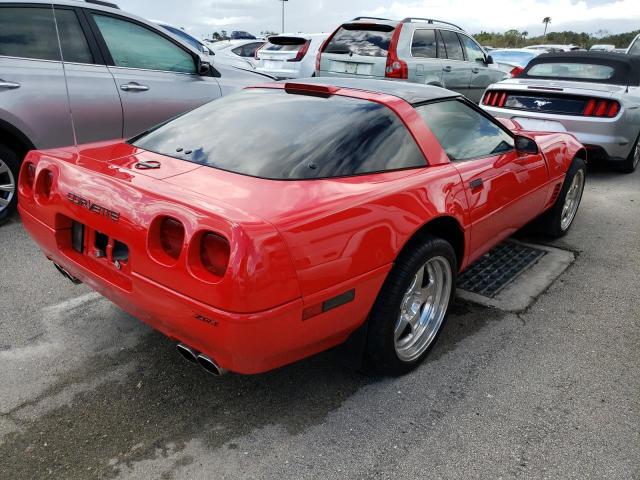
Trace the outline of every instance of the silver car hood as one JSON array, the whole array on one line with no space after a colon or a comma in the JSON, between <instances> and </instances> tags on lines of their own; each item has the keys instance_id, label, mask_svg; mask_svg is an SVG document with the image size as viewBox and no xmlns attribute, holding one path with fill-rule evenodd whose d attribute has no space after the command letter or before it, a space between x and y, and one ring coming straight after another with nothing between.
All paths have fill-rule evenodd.
<instances>
[{"instance_id":1,"label":"silver car hood","mask_svg":"<svg viewBox=\"0 0 640 480\"><path fill-rule=\"evenodd\" d=\"M603 93L616 94L624 94L627 90L626 86L597 83L583 82L560 80L532 79L524 79L512 78L506 79L496 84L495 83L493 88L508 88L516 90L527 90L534 91L538 90L547 91L556 91L571 94L580 94L584 95L594 91L602 95Z\"/></svg>"}]
</instances>

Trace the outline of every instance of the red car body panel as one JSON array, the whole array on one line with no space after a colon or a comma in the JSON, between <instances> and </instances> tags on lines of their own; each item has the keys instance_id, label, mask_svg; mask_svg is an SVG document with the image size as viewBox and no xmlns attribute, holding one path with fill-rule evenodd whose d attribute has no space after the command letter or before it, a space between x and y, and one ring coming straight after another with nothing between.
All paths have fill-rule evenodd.
<instances>
[{"instance_id":1,"label":"red car body panel","mask_svg":"<svg viewBox=\"0 0 640 480\"><path fill-rule=\"evenodd\" d=\"M460 270L550 206L569 164L582 147L571 135L526 133L540 145L540 155L524 155L514 151L477 161L450 163L438 142L411 105L397 97L339 88L335 93L380 102L398 113L430 163L421 168L341 178L293 181L268 180L227 172L144 151L122 141L106 142L73 148L30 152L24 162L19 187L19 207L24 226L50 259L139 319L171 337L212 357L223 368L240 373L257 373L279 367L344 342L365 320L397 255L417 231L434 219L446 217L456 222L465 241L459 264ZM231 247L228 269L221 277L213 277L198 266L197 250L202 233L208 231L225 236ZM71 248L71 220L84 224L87 247L98 231L128 246L129 260L115 267L111 243L106 257L96 258L90 249L82 253ZM183 247L177 261L162 255L154 238L157 220L164 215L180 220L185 230ZM317 310L323 303L353 290L353 299L328 311ZM161 169L139 170L133 166L140 161L160 161ZM50 172L52 179L48 197L43 191L43 172ZM25 170L35 167L35 185L27 184ZM482 176L483 186L474 190L468 184Z\"/></svg>"}]
</instances>

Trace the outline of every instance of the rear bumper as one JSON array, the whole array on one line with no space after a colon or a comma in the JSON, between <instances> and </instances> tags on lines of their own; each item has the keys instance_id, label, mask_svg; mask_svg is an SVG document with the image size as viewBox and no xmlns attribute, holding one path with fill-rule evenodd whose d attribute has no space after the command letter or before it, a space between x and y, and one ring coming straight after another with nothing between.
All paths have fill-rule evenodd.
<instances>
[{"instance_id":1,"label":"rear bumper","mask_svg":"<svg viewBox=\"0 0 640 480\"><path fill-rule=\"evenodd\" d=\"M511 119L516 121L520 118L534 119L560 123L568 133L572 134L584 145L589 149L590 146L601 147L606 154L609 160L616 161L625 160L629 155L639 132L638 127L627 121L624 114L612 119L552 114L501 108L481 105L483 109L495 117ZM526 130L533 130L527 126Z\"/></svg>"},{"instance_id":2,"label":"rear bumper","mask_svg":"<svg viewBox=\"0 0 640 480\"><path fill-rule=\"evenodd\" d=\"M127 312L168 336L206 354L223 368L237 373L248 374L264 372L301 359L340 344L364 322L391 265L386 266L304 299L299 298L267 310L253 313L237 313L225 311L203 303L173 290L133 271L125 288L117 282L111 281L109 274L96 268L92 261L83 261L82 257L73 258L57 245L56 230L43 223L22 208L19 208L24 227L50 260L60 265L71 275L79 279ZM306 320L302 320L303 309L351 288L356 288L355 301Z\"/></svg>"}]
</instances>

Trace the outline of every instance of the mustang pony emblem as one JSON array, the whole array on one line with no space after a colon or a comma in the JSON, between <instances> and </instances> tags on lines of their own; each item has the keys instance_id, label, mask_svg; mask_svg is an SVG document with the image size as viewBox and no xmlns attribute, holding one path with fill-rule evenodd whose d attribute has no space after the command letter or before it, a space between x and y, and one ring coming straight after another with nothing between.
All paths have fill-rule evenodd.
<instances>
[{"instance_id":1,"label":"mustang pony emblem","mask_svg":"<svg viewBox=\"0 0 640 480\"><path fill-rule=\"evenodd\" d=\"M552 103L549 101L539 100L535 100L534 102L538 108L541 108L546 105Z\"/></svg>"},{"instance_id":2,"label":"mustang pony emblem","mask_svg":"<svg viewBox=\"0 0 640 480\"><path fill-rule=\"evenodd\" d=\"M120 213L110 210L85 198L71 192L67 193L67 199L76 205L85 208L91 212L106 217L115 222L119 221Z\"/></svg>"}]
</instances>

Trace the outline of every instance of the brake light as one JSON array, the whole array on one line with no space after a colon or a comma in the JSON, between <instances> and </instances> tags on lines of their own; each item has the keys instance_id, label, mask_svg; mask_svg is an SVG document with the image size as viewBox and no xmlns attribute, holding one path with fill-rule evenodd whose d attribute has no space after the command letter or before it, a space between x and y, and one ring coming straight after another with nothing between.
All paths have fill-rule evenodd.
<instances>
[{"instance_id":1,"label":"brake light","mask_svg":"<svg viewBox=\"0 0 640 480\"><path fill-rule=\"evenodd\" d=\"M508 98L508 92L504 91L499 91L493 90L495 91L487 91L484 96L482 102L485 105L501 107L504 107Z\"/></svg>"},{"instance_id":2,"label":"brake light","mask_svg":"<svg viewBox=\"0 0 640 480\"><path fill-rule=\"evenodd\" d=\"M208 232L201 237L200 252L200 260L204 268L215 276L222 277L226 270L229 262L230 252L230 246L228 241L223 237L212 232Z\"/></svg>"},{"instance_id":3,"label":"brake light","mask_svg":"<svg viewBox=\"0 0 640 480\"><path fill-rule=\"evenodd\" d=\"M298 62L302 61L305 56L308 52L311 41L312 40L307 40L301 47L298 51L296 57L292 59L289 59L286 61L291 62Z\"/></svg>"},{"instance_id":4,"label":"brake light","mask_svg":"<svg viewBox=\"0 0 640 480\"><path fill-rule=\"evenodd\" d=\"M612 118L618 114L620 110L620 105L616 100L592 99L594 98L588 100L582 112L583 116L605 117Z\"/></svg>"},{"instance_id":5,"label":"brake light","mask_svg":"<svg viewBox=\"0 0 640 480\"><path fill-rule=\"evenodd\" d=\"M519 66L515 66L510 72L511 77L518 77L524 70L525 69Z\"/></svg>"},{"instance_id":6,"label":"brake light","mask_svg":"<svg viewBox=\"0 0 640 480\"><path fill-rule=\"evenodd\" d=\"M397 53L397 47L403 23L399 23L395 29L390 42L388 52L386 64L385 75L387 78L406 79L408 78L408 67L406 62L398 58Z\"/></svg>"},{"instance_id":7,"label":"brake light","mask_svg":"<svg viewBox=\"0 0 640 480\"><path fill-rule=\"evenodd\" d=\"M53 173L47 169L43 169L39 174L37 179L36 186L36 195L37 199L42 200L49 199L53 182Z\"/></svg>"},{"instance_id":8,"label":"brake light","mask_svg":"<svg viewBox=\"0 0 640 480\"><path fill-rule=\"evenodd\" d=\"M160 245L165 254L174 260L178 260L184 244L185 232L183 224L179 221L170 217L164 217L161 222L159 231Z\"/></svg>"}]
</instances>

